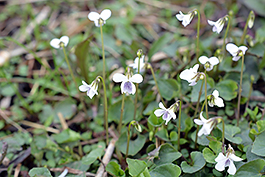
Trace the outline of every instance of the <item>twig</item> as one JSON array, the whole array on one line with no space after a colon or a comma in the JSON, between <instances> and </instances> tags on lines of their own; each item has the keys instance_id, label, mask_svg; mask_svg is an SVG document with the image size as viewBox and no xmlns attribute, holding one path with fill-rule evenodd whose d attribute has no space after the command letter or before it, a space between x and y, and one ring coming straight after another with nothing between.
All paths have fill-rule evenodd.
<instances>
[{"instance_id":1,"label":"twig","mask_svg":"<svg viewBox=\"0 0 265 177\"><path fill-rule=\"evenodd\" d=\"M62 113L60 112L56 115L58 115L60 122L62 126L63 130L68 129L68 125L65 120L65 118L64 118Z\"/></svg>"},{"instance_id":2,"label":"twig","mask_svg":"<svg viewBox=\"0 0 265 177\"><path fill-rule=\"evenodd\" d=\"M67 167L65 168L51 168L50 171L57 172L61 172L65 170L66 169L68 169L68 173L79 175L82 174L86 174L84 175L92 177L97 176L95 174L88 172L84 172L77 169L69 168L71 167Z\"/></svg>"},{"instance_id":3,"label":"twig","mask_svg":"<svg viewBox=\"0 0 265 177\"><path fill-rule=\"evenodd\" d=\"M108 174L104 173L105 169L104 166L106 166L109 162L111 158L115 147L115 142L116 144L117 139L112 139L111 142L110 142L105 154L102 160L103 164L102 162L100 166L98 169L97 174L96 172L96 177L103 177L108 176L106 175Z\"/></svg>"},{"instance_id":4,"label":"twig","mask_svg":"<svg viewBox=\"0 0 265 177\"><path fill-rule=\"evenodd\" d=\"M50 127L46 127L43 125L35 123L28 121L23 120L19 122L23 123L22 124L35 128L39 129L43 129L49 132L55 133L57 133L55 134L60 133L60 131L56 129Z\"/></svg>"},{"instance_id":5,"label":"twig","mask_svg":"<svg viewBox=\"0 0 265 177\"><path fill-rule=\"evenodd\" d=\"M18 124L12 120L8 118L8 117L5 113L5 111L4 113L1 109L0 112L0 116L4 118L2 119L5 119L6 122L9 123L15 127L19 130L23 132L28 132L24 129Z\"/></svg>"}]
</instances>

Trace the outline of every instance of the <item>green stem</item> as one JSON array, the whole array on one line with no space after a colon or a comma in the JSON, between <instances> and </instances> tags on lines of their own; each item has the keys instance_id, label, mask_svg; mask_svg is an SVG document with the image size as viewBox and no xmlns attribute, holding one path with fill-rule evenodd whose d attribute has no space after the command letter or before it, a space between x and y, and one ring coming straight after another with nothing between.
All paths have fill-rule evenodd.
<instances>
[{"instance_id":1,"label":"green stem","mask_svg":"<svg viewBox=\"0 0 265 177\"><path fill-rule=\"evenodd\" d=\"M195 144L195 148L197 146L198 134L199 129L199 125L197 125L196 130ZM201 113L203 110L206 103L207 105L207 101L204 101L201 109Z\"/></svg>"},{"instance_id":2,"label":"green stem","mask_svg":"<svg viewBox=\"0 0 265 177\"><path fill-rule=\"evenodd\" d=\"M68 68L70 72L70 74L73 80L77 91L79 90L77 83L72 70L70 64L66 53L65 46L63 45L60 46L62 47L66 62L68 66ZM85 114L87 113L86 108L84 103L83 98L79 92L78 93L80 99L81 105L82 103L83 110Z\"/></svg>"},{"instance_id":3,"label":"green stem","mask_svg":"<svg viewBox=\"0 0 265 177\"><path fill-rule=\"evenodd\" d=\"M208 120L209 118L208 111L207 98L207 81L206 74L204 74L205 84L205 104L206 116Z\"/></svg>"},{"instance_id":4,"label":"green stem","mask_svg":"<svg viewBox=\"0 0 265 177\"><path fill-rule=\"evenodd\" d=\"M241 72L240 79L239 92L238 97L237 112L237 126L239 126L240 112L240 103L241 99L242 85L243 72L244 62L244 55L242 55L242 59Z\"/></svg>"},{"instance_id":5,"label":"green stem","mask_svg":"<svg viewBox=\"0 0 265 177\"><path fill-rule=\"evenodd\" d=\"M248 24L250 19L251 19L251 13L254 13L251 11L248 16L248 18L245 25L242 37L241 36L240 44L239 45L243 44L247 31Z\"/></svg>"},{"instance_id":6,"label":"green stem","mask_svg":"<svg viewBox=\"0 0 265 177\"><path fill-rule=\"evenodd\" d=\"M166 106L165 102L166 101L164 101L159 88L158 85L154 72L154 71L150 63L148 63L148 69L149 67L152 73L152 75L154 79L158 92L161 98L161 100L164 106L165 104Z\"/></svg>"},{"instance_id":7,"label":"green stem","mask_svg":"<svg viewBox=\"0 0 265 177\"><path fill-rule=\"evenodd\" d=\"M125 95L123 92L122 97L122 101L121 110L120 119L118 127L118 129L119 135L121 133L122 121L123 118L124 106Z\"/></svg>"},{"instance_id":8,"label":"green stem","mask_svg":"<svg viewBox=\"0 0 265 177\"><path fill-rule=\"evenodd\" d=\"M226 40L228 33L231 21L231 19L229 15L228 15L225 17L224 18L228 17L226 18L228 18L228 22L225 34L222 47L223 58L221 59L224 59L225 55L225 48Z\"/></svg>"},{"instance_id":9,"label":"green stem","mask_svg":"<svg viewBox=\"0 0 265 177\"><path fill-rule=\"evenodd\" d=\"M203 84L205 83L202 82L199 93L198 100L196 106L194 117L195 119L197 115L197 114L200 101L200 99L202 92Z\"/></svg>"},{"instance_id":10,"label":"green stem","mask_svg":"<svg viewBox=\"0 0 265 177\"><path fill-rule=\"evenodd\" d=\"M177 141L178 145L178 149L176 150L180 150L180 140L181 126L181 115L182 101L179 101L179 118L178 116L179 121L178 130L178 143Z\"/></svg>"},{"instance_id":11,"label":"green stem","mask_svg":"<svg viewBox=\"0 0 265 177\"><path fill-rule=\"evenodd\" d=\"M101 19L100 22L100 29L101 35L102 47L102 51L103 65L103 78L105 81L105 58L104 45L103 34L102 27L102 23L103 23Z\"/></svg>"},{"instance_id":12,"label":"green stem","mask_svg":"<svg viewBox=\"0 0 265 177\"><path fill-rule=\"evenodd\" d=\"M223 143L222 147L224 147L225 133L225 125L223 117L222 119L221 117L222 121L223 130L222 135L222 145Z\"/></svg>"},{"instance_id":13,"label":"green stem","mask_svg":"<svg viewBox=\"0 0 265 177\"><path fill-rule=\"evenodd\" d=\"M134 104L135 105L134 108L134 115L133 120L137 119L136 118L137 105L138 91L139 84L137 82L136 85L136 90ZM140 54L138 57L138 69L137 73L139 74L140 72Z\"/></svg>"},{"instance_id":14,"label":"green stem","mask_svg":"<svg viewBox=\"0 0 265 177\"><path fill-rule=\"evenodd\" d=\"M130 134L130 128L132 124L134 121L131 121L128 127L127 138L127 143L126 152L125 159L127 159L129 148Z\"/></svg>"},{"instance_id":15,"label":"green stem","mask_svg":"<svg viewBox=\"0 0 265 177\"><path fill-rule=\"evenodd\" d=\"M199 43L200 29L200 13L196 8L195 12L196 10L198 18L197 27L197 37L196 52L196 57L198 63L199 53Z\"/></svg>"},{"instance_id":16,"label":"green stem","mask_svg":"<svg viewBox=\"0 0 265 177\"><path fill-rule=\"evenodd\" d=\"M100 78L103 84L104 96L104 117L105 127L106 139L106 143L107 145L109 141L108 130L108 112L107 107L108 109L107 96L106 87L104 79L100 76L97 77Z\"/></svg>"}]
</instances>

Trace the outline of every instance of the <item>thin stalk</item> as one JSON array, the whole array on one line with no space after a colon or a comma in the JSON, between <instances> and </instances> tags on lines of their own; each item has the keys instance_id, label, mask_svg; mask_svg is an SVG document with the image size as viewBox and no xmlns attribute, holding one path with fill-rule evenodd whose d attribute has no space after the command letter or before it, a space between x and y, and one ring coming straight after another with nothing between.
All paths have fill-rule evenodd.
<instances>
[{"instance_id":1,"label":"thin stalk","mask_svg":"<svg viewBox=\"0 0 265 177\"><path fill-rule=\"evenodd\" d=\"M100 21L100 29L101 35L102 47L102 51L103 65L103 78L105 81L105 59L104 44L103 36L102 25L103 21L101 19Z\"/></svg>"},{"instance_id":2,"label":"thin stalk","mask_svg":"<svg viewBox=\"0 0 265 177\"><path fill-rule=\"evenodd\" d=\"M247 31L248 24L250 19L251 19L251 16L253 12L251 11L249 14L249 15L244 28L243 35L241 37L240 44L239 45L243 44Z\"/></svg>"},{"instance_id":3,"label":"thin stalk","mask_svg":"<svg viewBox=\"0 0 265 177\"><path fill-rule=\"evenodd\" d=\"M125 159L127 159L129 148L130 134L130 128L132 124L134 121L131 121L128 127L127 138L127 143L126 152Z\"/></svg>"},{"instance_id":4,"label":"thin stalk","mask_svg":"<svg viewBox=\"0 0 265 177\"><path fill-rule=\"evenodd\" d=\"M199 125L197 125L196 130L195 144L195 148L197 146L198 134L199 129ZM202 106L201 111L202 112L203 111L205 104L207 104L205 100Z\"/></svg>"},{"instance_id":5,"label":"thin stalk","mask_svg":"<svg viewBox=\"0 0 265 177\"><path fill-rule=\"evenodd\" d=\"M223 117L222 119L221 117L223 129L222 136L222 151L224 154L224 145L225 131L225 125Z\"/></svg>"},{"instance_id":6,"label":"thin stalk","mask_svg":"<svg viewBox=\"0 0 265 177\"><path fill-rule=\"evenodd\" d=\"M245 112L248 107L250 99L253 89L254 76L253 75L249 76L251 77L250 90L249 91L248 98L246 103L245 110Z\"/></svg>"},{"instance_id":7,"label":"thin stalk","mask_svg":"<svg viewBox=\"0 0 265 177\"><path fill-rule=\"evenodd\" d=\"M205 107L207 119L209 119L208 111L207 98L207 81L206 74L204 74L205 84Z\"/></svg>"},{"instance_id":8,"label":"thin stalk","mask_svg":"<svg viewBox=\"0 0 265 177\"><path fill-rule=\"evenodd\" d=\"M133 120L137 119L136 118L137 105L138 93L138 88L139 84L137 82L136 84L136 90L134 104L134 115ZM138 70L137 72L139 75L140 71L140 54L138 57Z\"/></svg>"},{"instance_id":9,"label":"thin stalk","mask_svg":"<svg viewBox=\"0 0 265 177\"><path fill-rule=\"evenodd\" d=\"M179 118L178 116L179 121L178 130L178 143L177 141L178 145L178 149L176 150L180 150L180 138L181 124L181 111L182 101L179 101Z\"/></svg>"},{"instance_id":10,"label":"thin stalk","mask_svg":"<svg viewBox=\"0 0 265 177\"><path fill-rule=\"evenodd\" d=\"M164 100L162 96L159 88L158 85L154 72L154 71L150 63L148 63L148 69L149 67L152 73L152 75L154 79L158 92L161 98L162 103L165 105L166 105Z\"/></svg>"},{"instance_id":11,"label":"thin stalk","mask_svg":"<svg viewBox=\"0 0 265 177\"><path fill-rule=\"evenodd\" d=\"M225 54L225 48L226 40L228 33L231 21L231 19L229 15L228 14L225 18L227 17L228 21L228 22L225 34L222 47L223 58L224 60Z\"/></svg>"},{"instance_id":12,"label":"thin stalk","mask_svg":"<svg viewBox=\"0 0 265 177\"><path fill-rule=\"evenodd\" d=\"M196 57L198 63L199 53L199 43L200 29L200 13L196 8L195 12L196 10L198 18L197 27L197 35L196 50Z\"/></svg>"},{"instance_id":13,"label":"thin stalk","mask_svg":"<svg viewBox=\"0 0 265 177\"><path fill-rule=\"evenodd\" d=\"M62 45L61 44L65 58L66 61L70 72L70 74L73 80L77 91L79 90L77 83L72 70L70 65L66 52L65 47L66 46ZM87 113L86 108L84 103L83 98L79 92L78 93L80 99L81 105L82 103L83 110L85 114Z\"/></svg>"},{"instance_id":14,"label":"thin stalk","mask_svg":"<svg viewBox=\"0 0 265 177\"><path fill-rule=\"evenodd\" d=\"M119 135L121 133L122 121L123 118L124 106L125 95L123 92L122 97L122 101L121 110L120 119L118 127L118 129Z\"/></svg>"},{"instance_id":15,"label":"thin stalk","mask_svg":"<svg viewBox=\"0 0 265 177\"><path fill-rule=\"evenodd\" d=\"M240 79L239 92L238 97L237 112L237 126L239 126L240 112L240 103L241 99L242 85L243 72L244 62L244 55L242 55L242 59L241 72Z\"/></svg>"},{"instance_id":16,"label":"thin stalk","mask_svg":"<svg viewBox=\"0 0 265 177\"><path fill-rule=\"evenodd\" d=\"M203 84L205 83L202 82L199 93L198 100L196 106L194 117L195 118L197 114L199 106L200 100L200 99L202 92Z\"/></svg>"},{"instance_id":17,"label":"thin stalk","mask_svg":"<svg viewBox=\"0 0 265 177\"><path fill-rule=\"evenodd\" d=\"M104 79L100 76L97 77L100 78L102 82L104 93L104 120L105 126L106 140L106 144L110 143L109 142L108 129L108 112L107 108L108 108L106 89L105 83Z\"/></svg>"}]
</instances>

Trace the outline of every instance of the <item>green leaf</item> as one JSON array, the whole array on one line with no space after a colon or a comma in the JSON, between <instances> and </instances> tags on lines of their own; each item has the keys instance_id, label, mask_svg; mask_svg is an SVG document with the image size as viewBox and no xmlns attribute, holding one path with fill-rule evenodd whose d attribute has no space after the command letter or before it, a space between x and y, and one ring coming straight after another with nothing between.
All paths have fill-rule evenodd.
<instances>
[{"instance_id":1,"label":"green leaf","mask_svg":"<svg viewBox=\"0 0 265 177\"><path fill-rule=\"evenodd\" d=\"M265 131L265 120L261 120L257 121L256 125L257 124L258 131L257 133L255 129L251 129L250 133L255 134L253 135L258 135Z\"/></svg>"},{"instance_id":2,"label":"green leaf","mask_svg":"<svg viewBox=\"0 0 265 177\"><path fill-rule=\"evenodd\" d=\"M210 141L209 143L209 147L212 149L215 154L218 154L220 151L221 153L222 143L218 141Z\"/></svg>"},{"instance_id":3,"label":"green leaf","mask_svg":"<svg viewBox=\"0 0 265 177\"><path fill-rule=\"evenodd\" d=\"M9 84L8 85L2 86L1 89L1 95L6 96L13 96L15 94L15 90L16 86L13 84L14 85Z\"/></svg>"},{"instance_id":4,"label":"green leaf","mask_svg":"<svg viewBox=\"0 0 265 177\"><path fill-rule=\"evenodd\" d=\"M133 156L138 152L141 150L144 145L146 140L145 136L138 134L137 138L134 140L130 140L129 142L129 146L128 155L132 155ZM116 143L116 147L124 154L126 154L127 142L127 132L124 132L119 138L117 142Z\"/></svg>"},{"instance_id":5,"label":"green leaf","mask_svg":"<svg viewBox=\"0 0 265 177\"><path fill-rule=\"evenodd\" d=\"M32 177L52 177L52 176L50 172L47 168L42 167L40 168L34 168L29 171L29 176Z\"/></svg>"},{"instance_id":6,"label":"green leaf","mask_svg":"<svg viewBox=\"0 0 265 177\"><path fill-rule=\"evenodd\" d=\"M151 125L155 127L159 127L163 124L164 120L163 121L162 117L157 118L159 117L155 117L157 116L153 113L149 116L148 121Z\"/></svg>"},{"instance_id":7,"label":"green leaf","mask_svg":"<svg viewBox=\"0 0 265 177\"><path fill-rule=\"evenodd\" d=\"M233 99L237 96L237 91L238 87L236 82L232 80L224 80L220 82L216 85L216 88L219 92L220 95L224 100L229 101Z\"/></svg>"},{"instance_id":8,"label":"green leaf","mask_svg":"<svg viewBox=\"0 0 265 177\"><path fill-rule=\"evenodd\" d=\"M121 177L125 176L125 174L123 170L121 169L120 165L113 161L112 161L108 163L106 167L106 171L112 175L116 177Z\"/></svg>"},{"instance_id":9,"label":"green leaf","mask_svg":"<svg viewBox=\"0 0 265 177\"><path fill-rule=\"evenodd\" d=\"M153 177L176 177L180 176L181 172L181 170L179 166L177 165L171 164L173 163L167 163L169 164L165 164L158 166L150 172L150 175Z\"/></svg>"},{"instance_id":10,"label":"green leaf","mask_svg":"<svg viewBox=\"0 0 265 177\"><path fill-rule=\"evenodd\" d=\"M251 152L255 154L260 156L265 157L265 145L264 147L265 141L265 132L264 132L260 134L256 137L256 138L253 144L253 146Z\"/></svg>"},{"instance_id":11,"label":"green leaf","mask_svg":"<svg viewBox=\"0 0 265 177\"><path fill-rule=\"evenodd\" d=\"M164 48L167 43L172 39L172 34L168 33L165 33L164 35L160 37L157 41L154 42L150 49L148 54L148 58L151 59L152 56L157 52Z\"/></svg>"},{"instance_id":12,"label":"green leaf","mask_svg":"<svg viewBox=\"0 0 265 177\"><path fill-rule=\"evenodd\" d=\"M243 140L239 137L234 136L242 131L241 130L239 127L238 127L231 125L226 124L225 127L225 139L226 139L231 142L236 144L240 144L242 141ZM217 127L222 131L223 131L222 129L222 125L220 124L219 123Z\"/></svg>"},{"instance_id":13,"label":"green leaf","mask_svg":"<svg viewBox=\"0 0 265 177\"><path fill-rule=\"evenodd\" d=\"M52 135L53 137L59 144L64 143L73 142L81 139L81 135L78 133L68 128L68 129L62 131L61 133Z\"/></svg>"},{"instance_id":14,"label":"green leaf","mask_svg":"<svg viewBox=\"0 0 265 177\"><path fill-rule=\"evenodd\" d=\"M209 141L205 135L203 135L199 137L198 135L197 143L204 146L208 146L209 145ZM192 140L195 142L196 135L196 131L194 131L191 135Z\"/></svg>"},{"instance_id":15,"label":"green leaf","mask_svg":"<svg viewBox=\"0 0 265 177\"><path fill-rule=\"evenodd\" d=\"M139 160L127 158L126 161L128 164L129 174L133 176L133 177L137 177L138 176L147 169L147 165L146 162Z\"/></svg>"},{"instance_id":16,"label":"green leaf","mask_svg":"<svg viewBox=\"0 0 265 177\"><path fill-rule=\"evenodd\" d=\"M178 95L179 86L176 80L174 79L160 79L156 82L158 82L158 86L162 96L164 98L167 100L170 100Z\"/></svg>"},{"instance_id":17,"label":"green leaf","mask_svg":"<svg viewBox=\"0 0 265 177\"><path fill-rule=\"evenodd\" d=\"M56 103L54 107L55 120L59 121L60 123L59 118L57 114L60 113L58 112L62 113L63 117L67 120L71 118L74 114L76 109L76 101L71 98L68 98L64 100Z\"/></svg>"},{"instance_id":18,"label":"green leaf","mask_svg":"<svg viewBox=\"0 0 265 177\"><path fill-rule=\"evenodd\" d=\"M261 159L258 159L251 161L243 165L239 168L234 176L235 177L258 177L263 176L261 172L262 168L263 169L265 165L265 160Z\"/></svg>"},{"instance_id":19,"label":"green leaf","mask_svg":"<svg viewBox=\"0 0 265 177\"><path fill-rule=\"evenodd\" d=\"M165 163L170 163L176 160L182 156L183 155L174 148L174 147L167 143L162 145L161 146L159 152L158 158L154 159L154 163L158 165L167 164Z\"/></svg>"},{"instance_id":20,"label":"green leaf","mask_svg":"<svg viewBox=\"0 0 265 177\"><path fill-rule=\"evenodd\" d=\"M244 3L242 4L245 4L249 9L253 9L256 13L264 17L265 17L265 10L264 12L265 6L265 2L262 0L248 1L250 0L242 0L240 1Z\"/></svg>"},{"instance_id":21,"label":"green leaf","mask_svg":"<svg viewBox=\"0 0 265 177\"><path fill-rule=\"evenodd\" d=\"M184 173L194 173L198 171L203 168L206 163L204 158L201 152L193 151L192 153L191 151L191 156L193 163L194 164L190 165L185 161L182 161L181 166L182 169Z\"/></svg>"},{"instance_id":22,"label":"green leaf","mask_svg":"<svg viewBox=\"0 0 265 177\"><path fill-rule=\"evenodd\" d=\"M94 163L99 157L100 159L103 154L105 148L106 147L101 145L103 144L99 144L96 149L93 150L88 154L82 158L82 164L89 165L93 163Z\"/></svg>"},{"instance_id":23,"label":"green leaf","mask_svg":"<svg viewBox=\"0 0 265 177\"><path fill-rule=\"evenodd\" d=\"M216 163L215 160L215 158L218 156L212 152L208 147L205 147L203 150L203 156L208 163L214 163L212 164Z\"/></svg>"}]
</instances>

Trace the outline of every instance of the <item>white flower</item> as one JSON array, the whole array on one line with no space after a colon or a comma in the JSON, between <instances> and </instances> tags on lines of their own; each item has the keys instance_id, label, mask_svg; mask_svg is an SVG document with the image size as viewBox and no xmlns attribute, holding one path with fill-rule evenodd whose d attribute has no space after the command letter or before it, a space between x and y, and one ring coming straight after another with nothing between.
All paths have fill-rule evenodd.
<instances>
[{"instance_id":1,"label":"white flower","mask_svg":"<svg viewBox=\"0 0 265 177\"><path fill-rule=\"evenodd\" d=\"M91 97L89 98L92 99L95 94L98 95L97 88L98 90L98 82L99 82L97 79L95 80L89 85L84 81L82 81L82 84L84 85L79 86L79 90L82 92L87 92L87 96Z\"/></svg>"},{"instance_id":2,"label":"white flower","mask_svg":"<svg viewBox=\"0 0 265 177\"><path fill-rule=\"evenodd\" d=\"M193 86L196 85L196 84L198 80L199 74L198 72L199 64L195 64L193 68L186 69L180 73L180 78L184 80L186 80L190 83L189 86Z\"/></svg>"},{"instance_id":3,"label":"white flower","mask_svg":"<svg viewBox=\"0 0 265 177\"><path fill-rule=\"evenodd\" d=\"M204 68L207 70L205 71L210 71L214 68L212 67L216 65L219 63L219 59L216 57L211 57L209 58L205 56L201 56L199 59L200 63L204 65Z\"/></svg>"},{"instance_id":4,"label":"white flower","mask_svg":"<svg viewBox=\"0 0 265 177\"><path fill-rule=\"evenodd\" d=\"M222 98L219 97L219 92L216 90L215 89L210 97L210 99L208 103L209 106L212 107L215 105L219 107L224 107L224 103Z\"/></svg>"},{"instance_id":5,"label":"white flower","mask_svg":"<svg viewBox=\"0 0 265 177\"><path fill-rule=\"evenodd\" d=\"M200 136L204 134L205 135L209 135L211 132L216 123L217 123L215 118L205 119L202 114L204 112L201 112L200 115L200 119L194 119L194 122L198 125L203 125L199 132L198 131L198 136Z\"/></svg>"},{"instance_id":6,"label":"white flower","mask_svg":"<svg viewBox=\"0 0 265 177\"><path fill-rule=\"evenodd\" d=\"M195 13L193 10L193 12L189 12L189 13L185 15L180 11L179 10L179 14L176 14L176 18L180 21L182 21L183 26L185 27L190 24L191 20L192 20Z\"/></svg>"},{"instance_id":7,"label":"white flower","mask_svg":"<svg viewBox=\"0 0 265 177\"><path fill-rule=\"evenodd\" d=\"M100 27L100 23L99 20L103 20L102 27L105 24L107 19L110 18L111 14L111 11L108 9L104 9L106 10L103 10L100 14L96 12L90 12L88 15L89 20L94 21L96 27Z\"/></svg>"},{"instance_id":8,"label":"white flower","mask_svg":"<svg viewBox=\"0 0 265 177\"><path fill-rule=\"evenodd\" d=\"M62 36L60 39L56 38L55 38L50 41L50 45L55 48L57 49L61 48L62 43L65 47L67 46L69 41L69 37L67 36Z\"/></svg>"},{"instance_id":9,"label":"white flower","mask_svg":"<svg viewBox=\"0 0 265 177\"><path fill-rule=\"evenodd\" d=\"M224 17L219 19L215 22L210 20L208 20L209 25L213 26L212 31L215 32L220 33L222 30L225 23L225 18Z\"/></svg>"},{"instance_id":10,"label":"white flower","mask_svg":"<svg viewBox=\"0 0 265 177\"><path fill-rule=\"evenodd\" d=\"M129 75L131 74L127 74L126 76L120 73L116 73L115 75L114 73L113 80L115 82L122 82L121 85L121 91L122 95L124 93L131 94L135 94L136 90L136 88L134 84L132 83L140 83L144 80L143 79L142 75L138 74L136 74L132 76Z\"/></svg>"},{"instance_id":11,"label":"white flower","mask_svg":"<svg viewBox=\"0 0 265 177\"><path fill-rule=\"evenodd\" d=\"M232 43L228 43L226 46L226 50L233 56L232 60L234 61L238 61L242 55L243 53L243 56L248 48L246 46L242 46L238 47L234 44Z\"/></svg>"},{"instance_id":12,"label":"white flower","mask_svg":"<svg viewBox=\"0 0 265 177\"><path fill-rule=\"evenodd\" d=\"M174 104L168 109L165 108L162 102L161 103L160 101L159 106L161 109L159 109L155 110L154 114L158 117L162 116L163 115L162 119L166 121L165 125L166 124L167 125L169 121L173 118L174 119L176 119L176 114L175 116L174 109L176 108L173 108L177 105Z\"/></svg>"},{"instance_id":13,"label":"white flower","mask_svg":"<svg viewBox=\"0 0 265 177\"><path fill-rule=\"evenodd\" d=\"M224 154L220 152L218 156L215 160L217 163L215 166L215 169L219 171L223 171L225 168L226 167L228 166L229 168L228 167L228 172L230 175L234 175L236 172L236 168L233 162L235 161L238 162L236 161L240 161L244 160L238 157L234 154L234 151L230 144L229 143L229 147L226 153L226 156L222 155Z\"/></svg>"},{"instance_id":14,"label":"white flower","mask_svg":"<svg viewBox=\"0 0 265 177\"><path fill-rule=\"evenodd\" d=\"M139 62L139 58L137 57L136 57L133 64L128 65L131 67L132 67L132 68L137 70L138 71ZM140 72L144 71L144 67L145 63L144 62L144 56L145 58L144 54L140 59Z\"/></svg>"}]
</instances>

